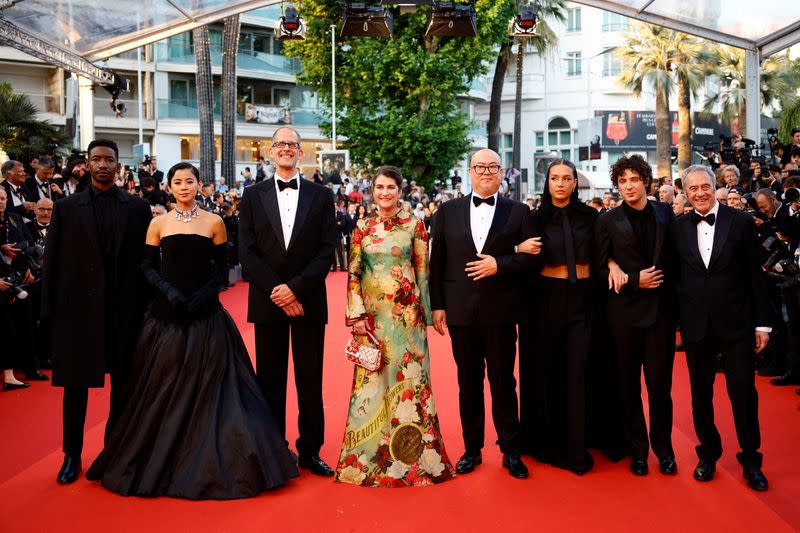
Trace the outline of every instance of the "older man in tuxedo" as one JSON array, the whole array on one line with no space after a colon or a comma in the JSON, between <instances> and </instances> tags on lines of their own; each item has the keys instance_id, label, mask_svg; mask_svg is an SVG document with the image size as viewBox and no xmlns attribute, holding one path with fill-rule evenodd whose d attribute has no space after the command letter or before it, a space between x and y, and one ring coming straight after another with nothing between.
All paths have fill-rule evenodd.
<instances>
[{"instance_id":1,"label":"older man in tuxedo","mask_svg":"<svg viewBox=\"0 0 800 533\"><path fill-rule=\"evenodd\" d=\"M731 403L740 451L737 455L749 488L761 491L768 490L768 481L761 470L760 435L758 416L758 400L754 375L754 355L766 347L771 329L766 285L761 271L755 225L751 216L720 204L714 199L715 177L707 167L694 165L684 171L682 184L695 211L689 216L680 217L673 225L672 237L680 259L680 276L679 280L681 333L685 348L691 384L693 421L700 444L696 449L700 459L693 476L699 481L710 481L714 475L716 462L722 455L721 439L714 422L713 389L717 354L721 353L728 394Z\"/></svg>"},{"instance_id":2,"label":"older man in tuxedo","mask_svg":"<svg viewBox=\"0 0 800 533\"><path fill-rule=\"evenodd\" d=\"M516 252L516 245L534 235L527 205L497 195L503 175L499 155L490 150L480 150L473 156L469 170L473 191L471 195L444 203L437 213L433 231L430 289L435 330L441 334L448 328L456 363L459 388L459 406L466 451L457 464L457 473L468 473L481 463L481 453L484 443L484 373L486 368L491 389L493 419L503 457L503 465L513 477L526 478L529 472L520 457L520 432L514 367L516 354L516 326L522 316L523 275L534 266L535 256Z\"/></svg>"}]
</instances>

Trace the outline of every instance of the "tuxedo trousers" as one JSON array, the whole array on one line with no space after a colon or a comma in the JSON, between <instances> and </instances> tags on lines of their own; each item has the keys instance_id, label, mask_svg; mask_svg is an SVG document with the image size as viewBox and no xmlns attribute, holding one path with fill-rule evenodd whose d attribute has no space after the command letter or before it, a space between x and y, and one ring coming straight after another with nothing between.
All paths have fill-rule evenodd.
<instances>
[{"instance_id":1,"label":"tuxedo trousers","mask_svg":"<svg viewBox=\"0 0 800 533\"><path fill-rule=\"evenodd\" d=\"M299 437L296 442L297 451L300 456L313 456L318 455L324 441L324 416L322 392L323 362L325 324L302 317L292 318L287 317L268 323L255 323L256 365L256 374L273 416L284 439L286 434L286 397L288 373L289 344L291 340L295 384L298 402L298 427Z\"/></svg>"},{"instance_id":2,"label":"tuxedo trousers","mask_svg":"<svg viewBox=\"0 0 800 533\"><path fill-rule=\"evenodd\" d=\"M62 408L63 438L62 449L65 454L80 457L83 448L85 423L88 401L88 387L82 387L66 386L64 390ZM130 393L128 386L128 377L119 372L110 372L110 379L111 384L109 414L106 424L104 435L104 443L106 443L113 430L116 423L123 413L128 401Z\"/></svg>"},{"instance_id":3,"label":"tuxedo trousers","mask_svg":"<svg viewBox=\"0 0 800 533\"><path fill-rule=\"evenodd\" d=\"M651 445L656 456L660 458L675 458L672 442L673 405L671 395L675 342L675 333L672 318L663 312L658 312L654 324L644 327L632 327L627 320L610 315L609 319L613 336L619 374L620 400L624 428L633 458L646 459ZM649 441L642 400L641 381L642 371L647 389L650 427Z\"/></svg>"},{"instance_id":4,"label":"tuxedo trousers","mask_svg":"<svg viewBox=\"0 0 800 533\"><path fill-rule=\"evenodd\" d=\"M761 467L762 455L758 451L760 444L760 433L758 417L758 397L755 385L755 363L753 334L735 341L718 338L709 327L707 336L699 341L684 341L692 395L692 411L695 430L700 443L696 448L699 459L714 462L722 456L722 447L720 435L714 423L713 389L716 373L716 355L722 353L722 363L728 395L731 403L737 437L741 452L737 454L738 461L745 467Z\"/></svg>"},{"instance_id":5,"label":"tuxedo trousers","mask_svg":"<svg viewBox=\"0 0 800 533\"><path fill-rule=\"evenodd\" d=\"M488 374L492 403L492 416L501 451L505 454L520 452L520 436L516 379L514 375L517 333L515 324L492 326L482 326L477 324L468 326L448 326L454 358L457 365L457 375L459 387L459 406L463 437L466 451L478 452L484 447L485 429L484 381Z\"/></svg>"}]
</instances>

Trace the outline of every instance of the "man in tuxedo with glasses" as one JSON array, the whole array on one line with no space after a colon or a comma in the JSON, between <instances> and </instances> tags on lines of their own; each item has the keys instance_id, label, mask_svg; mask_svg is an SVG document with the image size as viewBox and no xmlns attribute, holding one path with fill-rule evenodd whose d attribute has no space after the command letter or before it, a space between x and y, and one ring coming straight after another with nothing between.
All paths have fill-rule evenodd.
<instances>
[{"instance_id":1,"label":"man in tuxedo with glasses","mask_svg":"<svg viewBox=\"0 0 800 533\"><path fill-rule=\"evenodd\" d=\"M299 406L297 451L299 467L309 469L316 475L333 476L333 470L318 456L325 436L322 387L324 339L327 320L326 276L331 266L334 249L342 240L335 227L333 196L327 188L300 177L297 167L303 156L299 134L293 128L285 126L276 130L270 152L277 168L274 176L246 189L239 208L239 258L249 277L248 321L255 324L256 372L269 406L284 437L286 428L286 396L289 344L291 338L295 378Z\"/></svg>"},{"instance_id":2,"label":"man in tuxedo with glasses","mask_svg":"<svg viewBox=\"0 0 800 533\"><path fill-rule=\"evenodd\" d=\"M449 329L459 382L459 405L465 450L455 469L462 474L470 472L482 462L481 450L484 444L485 411L483 390L486 368L492 395L492 415L503 457L503 465L514 478L526 478L529 472L520 457L520 433L516 384L514 373L517 334L516 325L525 314L522 309L523 276L534 266L535 256L516 252L516 245L534 235L527 205L502 197L498 192L503 175L499 155L492 150L480 150L473 156L469 172L473 190L472 194L443 204L438 211L433 227L430 290L435 330L441 334Z\"/></svg>"},{"instance_id":3,"label":"man in tuxedo with glasses","mask_svg":"<svg viewBox=\"0 0 800 533\"><path fill-rule=\"evenodd\" d=\"M696 450L700 460L693 474L698 481L707 482L714 478L716 463L722 455L721 439L714 422L713 395L717 354L721 353L728 395L731 403L740 451L737 455L749 488L760 491L768 490L768 481L761 470L760 435L758 416L758 399L755 383L755 353L762 352L769 340L771 319L764 276L761 269L755 225L750 215L720 204L714 199L715 177L708 167L693 165L685 170L683 176L684 189L694 209L690 215L678 218L673 225L672 236L679 258L680 327L686 353L692 396L692 412L695 429L700 443Z\"/></svg>"}]
</instances>

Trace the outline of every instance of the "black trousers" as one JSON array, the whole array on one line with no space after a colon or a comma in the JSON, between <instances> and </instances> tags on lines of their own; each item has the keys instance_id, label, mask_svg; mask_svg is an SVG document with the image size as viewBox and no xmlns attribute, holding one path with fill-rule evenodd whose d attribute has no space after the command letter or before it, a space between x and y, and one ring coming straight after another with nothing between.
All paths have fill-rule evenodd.
<instances>
[{"instance_id":1,"label":"black trousers","mask_svg":"<svg viewBox=\"0 0 800 533\"><path fill-rule=\"evenodd\" d=\"M456 365L459 388L459 406L463 437L466 450L476 452L483 448L485 435L484 380L487 373L492 397L492 415L501 451L505 454L520 452L520 436L516 382L514 371L516 352L516 324L496 326L448 326Z\"/></svg>"},{"instance_id":2,"label":"black trousers","mask_svg":"<svg viewBox=\"0 0 800 533\"><path fill-rule=\"evenodd\" d=\"M760 444L760 433L758 417L758 397L755 385L754 348L754 337L752 333L743 339L732 341L718 338L710 331L706 338L694 342L684 341L692 394L692 411L695 430L700 442L696 449L698 458L709 461L717 461L722 455L721 439L714 421L713 396L713 386L716 374L716 355L721 353L728 395L731 402L737 437L741 452L737 454L737 458L744 467L761 467L762 455L758 451Z\"/></svg>"},{"instance_id":3,"label":"black trousers","mask_svg":"<svg viewBox=\"0 0 800 533\"><path fill-rule=\"evenodd\" d=\"M345 253L345 249L343 239L341 238L341 234L339 234L339 238L337 244L335 248L335 257L332 265L336 268L343 270L347 268L347 261L348 257Z\"/></svg>"},{"instance_id":4,"label":"black trousers","mask_svg":"<svg viewBox=\"0 0 800 533\"><path fill-rule=\"evenodd\" d=\"M648 456L650 445L658 458L675 458L672 442L673 405L671 395L675 342L674 326L667 314L659 312L653 325L645 327L631 327L628 322L613 316L609 317L615 346L619 372L620 401L625 432L634 458L644 459ZM644 374L648 397L650 426L649 441L642 402L641 389L642 369Z\"/></svg>"},{"instance_id":5,"label":"black trousers","mask_svg":"<svg viewBox=\"0 0 800 533\"><path fill-rule=\"evenodd\" d=\"M289 343L291 337L295 384L298 400L298 427L299 437L296 443L298 454L302 456L318 455L324 441L324 416L322 392L323 362L325 324L300 318L287 318L268 323L255 324L256 362L256 373L272 413L284 438L286 433L286 391L287 387Z\"/></svg>"},{"instance_id":6,"label":"black trousers","mask_svg":"<svg viewBox=\"0 0 800 533\"><path fill-rule=\"evenodd\" d=\"M63 440L62 449L65 454L80 457L82 452L84 440L84 431L88 400L88 387L64 387L64 393L62 406ZM111 386L109 414L104 433L104 443L107 442L117 422L121 416L127 404L130 394L127 375L123 378L121 373L111 372L110 377Z\"/></svg>"},{"instance_id":7,"label":"black trousers","mask_svg":"<svg viewBox=\"0 0 800 533\"><path fill-rule=\"evenodd\" d=\"M0 302L0 336L3 340L0 358L0 365L3 370L15 368L25 373L31 373L39 368L39 362L36 356L33 308L33 303L30 296L24 300L16 300L12 303ZM4 298L9 294L1 291L0 296Z\"/></svg>"},{"instance_id":8,"label":"black trousers","mask_svg":"<svg viewBox=\"0 0 800 533\"><path fill-rule=\"evenodd\" d=\"M520 337L520 377L521 421L526 450L541 461L577 472L584 472L594 464L587 450L586 421L586 371L591 333L591 281L582 279L573 284L567 280L540 277L537 282L537 289L528 326L523 328Z\"/></svg>"}]
</instances>

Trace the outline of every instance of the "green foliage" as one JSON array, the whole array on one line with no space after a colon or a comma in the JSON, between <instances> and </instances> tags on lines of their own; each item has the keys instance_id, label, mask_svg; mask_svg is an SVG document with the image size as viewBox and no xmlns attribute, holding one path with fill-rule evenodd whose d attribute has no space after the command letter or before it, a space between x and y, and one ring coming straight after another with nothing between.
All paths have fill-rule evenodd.
<instances>
[{"instance_id":1,"label":"green foliage","mask_svg":"<svg viewBox=\"0 0 800 533\"><path fill-rule=\"evenodd\" d=\"M325 106L329 106L331 98L331 24L337 24L337 134L347 138L341 145L350 150L352 162L368 167L389 164L399 166L407 177L426 185L443 176L470 150L468 131L471 125L469 118L460 111L459 96L467 93L472 79L486 73L489 61L496 55L496 46L506 39L507 25L516 3L510 0L478 0L478 38L424 38L427 9L422 8L413 13L401 14L394 9L394 37L390 40L370 38L340 38L338 34L342 16L340 4L333 0L305 0L302 5L302 13L308 25L305 41L287 43L284 53L302 59L303 70L297 81L316 90ZM323 122L320 129L330 137L331 122Z\"/></svg>"},{"instance_id":2,"label":"green foliage","mask_svg":"<svg viewBox=\"0 0 800 533\"><path fill-rule=\"evenodd\" d=\"M7 82L0 82L0 147L9 157L22 161L27 161L48 151L48 144L64 145L67 141L61 129L45 121L38 120L36 117L38 110L25 95L14 93L11 84Z\"/></svg>"}]
</instances>

